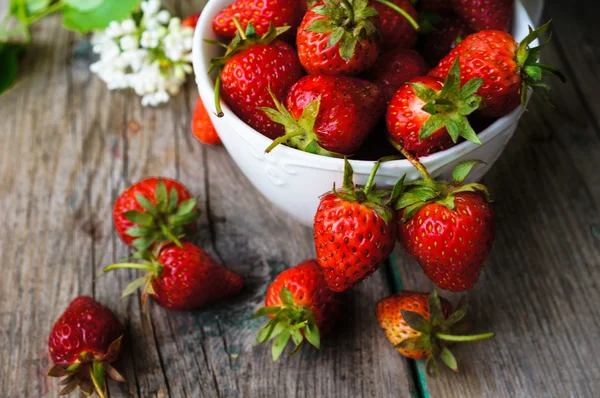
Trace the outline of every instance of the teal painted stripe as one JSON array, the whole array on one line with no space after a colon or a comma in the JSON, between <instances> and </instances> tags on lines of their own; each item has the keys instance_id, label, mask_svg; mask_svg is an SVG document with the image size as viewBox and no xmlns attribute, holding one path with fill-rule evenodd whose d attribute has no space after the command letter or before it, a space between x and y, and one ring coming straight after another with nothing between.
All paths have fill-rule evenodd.
<instances>
[{"instance_id":1,"label":"teal painted stripe","mask_svg":"<svg viewBox=\"0 0 600 398\"><path fill-rule=\"evenodd\" d=\"M427 383L427 375L424 364L424 361L420 360L414 360L410 359L409 361L413 378L416 386L418 390L417 393L420 398L431 398ZM396 292L403 290L403 282L400 273L395 253L392 253L388 260L388 269L391 276L391 280L393 289Z\"/></svg>"}]
</instances>

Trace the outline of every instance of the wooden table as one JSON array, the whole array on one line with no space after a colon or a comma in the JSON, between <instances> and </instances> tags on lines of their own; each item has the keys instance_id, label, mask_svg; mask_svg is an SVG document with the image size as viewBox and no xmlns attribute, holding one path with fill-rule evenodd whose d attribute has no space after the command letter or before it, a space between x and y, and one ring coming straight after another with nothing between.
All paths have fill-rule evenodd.
<instances>
[{"instance_id":1,"label":"wooden table","mask_svg":"<svg viewBox=\"0 0 600 398\"><path fill-rule=\"evenodd\" d=\"M396 353L380 331L374 315L374 303L398 289L426 290L432 287L416 264L399 248L389 262L369 280L347 294L345 319L336 335L318 351L305 346L298 355L272 363L268 347L253 347L255 333L262 322L248 319L262 301L267 286L280 271L314 255L311 231L273 208L247 181L223 148L202 147L189 133L190 114L197 94L191 79L184 92L162 109L144 109L133 93L112 93L88 71L92 56L87 40L62 29L59 18L51 17L35 26L33 46L23 63L23 81L0 99L0 201L3 227L0 231L0 397L56 396L57 382L44 377L49 366L46 339L53 322L76 295L89 294L114 310L128 328L128 343L119 365L129 382L109 384L110 397L357 397L593 397L600 392L600 172L600 99L598 7L592 2L551 0L545 13L554 18L555 39L545 52L545 60L558 66L569 77L569 84L555 84L555 109L534 100L502 159L484 179L497 199L499 226L496 244L480 283L469 295L478 331L493 330L498 336L491 341L464 345L455 351L461 366L461 373L444 372L440 378L424 380L421 364L406 360ZM111 208L116 196L129 184L151 174L181 179L200 200L202 217L195 241L244 278L248 286L240 297L202 311L170 312L153 305L148 317L141 312L139 295L120 300L119 294L136 273L125 270L101 277L101 268L130 253L112 231ZM204 1L174 3L181 15L198 10Z\"/></svg>"}]
</instances>

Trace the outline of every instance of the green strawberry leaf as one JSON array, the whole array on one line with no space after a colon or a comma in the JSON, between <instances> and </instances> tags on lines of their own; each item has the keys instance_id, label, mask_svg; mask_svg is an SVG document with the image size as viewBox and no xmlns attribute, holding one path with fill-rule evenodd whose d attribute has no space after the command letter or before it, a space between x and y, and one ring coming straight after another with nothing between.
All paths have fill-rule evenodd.
<instances>
[{"instance_id":1,"label":"green strawberry leaf","mask_svg":"<svg viewBox=\"0 0 600 398\"><path fill-rule=\"evenodd\" d=\"M271 307L263 307L256 311L251 317L251 319L253 319L264 316L273 315L277 314L281 309L281 307L273 306Z\"/></svg>"},{"instance_id":2,"label":"green strawberry leaf","mask_svg":"<svg viewBox=\"0 0 600 398\"><path fill-rule=\"evenodd\" d=\"M146 284L147 280L147 276L142 276L129 283L123 292L121 296L121 298L123 298L127 296L132 294L144 285Z\"/></svg>"},{"instance_id":3,"label":"green strawberry leaf","mask_svg":"<svg viewBox=\"0 0 600 398\"><path fill-rule=\"evenodd\" d=\"M477 160L469 160L461 163L457 165L453 171L452 177L454 182L461 183L465 180L467 176L477 164L483 164L484 162Z\"/></svg>"},{"instance_id":4,"label":"green strawberry leaf","mask_svg":"<svg viewBox=\"0 0 600 398\"><path fill-rule=\"evenodd\" d=\"M0 94L9 89L13 84L17 78L19 62L19 55L25 50L25 45L0 42Z\"/></svg>"},{"instance_id":5,"label":"green strawberry leaf","mask_svg":"<svg viewBox=\"0 0 600 398\"><path fill-rule=\"evenodd\" d=\"M404 340L395 346L397 348L409 350L425 350L430 347L430 343L427 335L423 334L416 337L409 338Z\"/></svg>"},{"instance_id":6,"label":"green strawberry leaf","mask_svg":"<svg viewBox=\"0 0 600 398\"><path fill-rule=\"evenodd\" d=\"M315 348L320 349L320 334L319 330L316 326L315 322L313 317L308 323L303 330L304 330L304 335L308 342L315 347Z\"/></svg>"},{"instance_id":7,"label":"green strawberry leaf","mask_svg":"<svg viewBox=\"0 0 600 398\"><path fill-rule=\"evenodd\" d=\"M290 331L286 330L284 330L275 340L272 346L272 356L274 363L279 358L285 348L285 347L291 336Z\"/></svg>"},{"instance_id":8,"label":"green strawberry leaf","mask_svg":"<svg viewBox=\"0 0 600 398\"><path fill-rule=\"evenodd\" d=\"M404 320L408 325L411 328L424 334L429 334L431 330L431 326L427 320L421 315L415 312L406 310L400 310L401 314Z\"/></svg>"},{"instance_id":9,"label":"green strawberry leaf","mask_svg":"<svg viewBox=\"0 0 600 398\"><path fill-rule=\"evenodd\" d=\"M293 294L291 292L288 288L284 286L281 290L280 293L280 298L283 303L288 306L295 306Z\"/></svg>"},{"instance_id":10,"label":"green strawberry leaf","mask_svg":"<svg viewBox=\"0 0 600 398\"><path fill-rule=\"evenodd\" d=\"M167 192L166 186L162 180L160 180L157 185L155 191L155 199L157 204L161 204L165 203L166 205L168 193ZM167 209L162 209L160 210L164 211ZM136 197L137 199L137 194Z\"/></svg>"},{"instance_id":11,"label":"green strawberry leaf","mask_svg":"<svg viewBox=\"0 0 600 398\"><path fill-rule=\"evenodd\" d=\"M129 17L132 13L139 5L140 0L127 0L111 1L105 0L96 7L87 11L82 10L80 5L78 9L67 3L63 9L63 23L66 28L77 31L81 33L86 33L95 30L105 29L111 21L121 21Z\"/></svg>"},{"instance_id":12,"label":"green strawberry leaf","mask_svg":"<svg viewBox=\"0 0 600 398\"><path fill-rule=\"evenodd\" d=\"M135 196L136 200L140 206L144 209L151 215L156 215L157 213L157 209L155 205L148 199L144 196L138 193L137 193L133 196Z\"/></svg>"},{"instance_id":13,"label":"green strawberry leaf","mask_svg":"<svg viewBox=\"0 0 600 398\"><path fill-rule=\"evenodd\" d=\"M101 6L106 0L63 0L63 3L74 9L78 10L82 12L89 12ZM41 0L44 1L46 0Z\"/></svg>"},{"instance_id":14,"label":"green strawberry leaf","mask_svg":"<svg viewBox=\"0 0 600 398\"><path fill-rule=\"evenodd\" d=\"M154 218L151 214L141 212L133 210L132 211L128 211L124 213L125 218L132 222L132 223L147 227L152 226Z\"/></svg>"},{"instance_id":15,"label":"green strawberry leaf","mask_svg":"<svg viewBox=\"0 0 600 398\"><path fill-rule=\"evenodd\" d=\"M448 348L444 346L440 354L440 357L445 364L451 369L456 372L458 372L458 367L456 359Z\"/></svg>"}]
</instances>

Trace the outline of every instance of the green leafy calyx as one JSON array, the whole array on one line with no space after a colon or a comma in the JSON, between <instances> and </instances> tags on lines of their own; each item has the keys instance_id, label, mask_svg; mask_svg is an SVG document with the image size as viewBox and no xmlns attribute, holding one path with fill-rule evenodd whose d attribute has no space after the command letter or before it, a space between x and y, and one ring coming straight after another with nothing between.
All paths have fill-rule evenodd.
<instances>
[{"instance_id":1,"label":"green leafy calyx","mask_svg":"<svg viewBox=\"0 0 600 398\"><path fill-rule=\"evenodd\" d=\"M426 102L422 109L431 114L420 130L419 140L424 140L442 128L446 129L455 144L460 136L477 144L482 144L476 133L470 125L467 117L481 106L482 98L475 94L482 84L484 79L478 78L470 80L461 87L461 81L459 57L457 57L451 68L441 91L437 91L422 83L410 83L417 97Z\"/></svg>"},{"instance_id":2,"label":"green leafy calyx","mask_svg":"<svg viewBox=\"0 0 600 398\"><path fill-rule=\"evenodd\" d=\"M377 33L377 28L370 19L378 15L377 9L369 6L369 0L324 0L324 4L312 8L311 11L325 17L312 23L306 30L317 33L329 33L328 48L339 45L339 54L346 61L351 60L354 55L358 42Z\"/></svg>"},{"instance_id":3,"label":"green leafy calyx","mask_svg":"<svg viewBox=\"0 0 600 398\"><path fill-rule=\"evenodd\" d=\"M178 204L179 198L175 187L168 192L164 183L161 179L156 186L154 203L148 198L140 194L135 195L136 201L146 212L133 210L124 213L125 218L137 225L124 232L135 239L132 244L137 250L146 250L156 243L170 241L181 247L180 239L184 234L186 226L198 220L199 213L196 208L197 200L192 198Z\"/></svg>"},{"instance_id":4,"label":"green leafy calyx","mask_svg":"<svg viewBox=\"0 0 600 398\"><path fill-rule=\"evenodd\" d=\"M450 369L458 371L457 363L453 355L446 345L450 342L459 342L476 341L490 338L494 336L493 332L477 335L459 335L454 333L461 332L465 325L460 323L464 318L467 312L468 308L467 302L462 298L455 311L446 318L444 316L440 298L435 290L429 295L428 302L428 306L430 315L428 319L424 318L421 314L406 310L401 310L402 317L409 327L419 332L420 335L403 341L395 347L410 350L424 350L430 352L426 362L426 366L427 372L431 375L439 375L436 359L439 357Z\"/></svg>"},{"instance_id":5,"label":"green leafy calyx","mask_svg":"<svg viewBox=\"0 0 600 398\"><path fill-rule=\"evenodd\" d=\"M320 334L318 330L313 312L306 307L295 303L293 295L288 288L284 286L280 292L280 297L282 304L278 306L264 307L258 310L251 318L256 318L264 316L268 316L272 317L268 323L259 331L256 340L257 344L261 344L274 339L272 346L272 355L273 361L277 361L291 338L295 346L294 350L289 354L292 355L298 351L305 340L318 349L320 348Z\"/></svg>"},{"instance_id":6,"label":"green leafy calyx","mask_svg":"<svg viewBox=\"0 0 600 398\"><path fill-rule=\"evenodd\" d=\"M118 356L123 336L119 336L110 346L105 354L94 354L87 352L81 353L78 359L72 364L55 364L49 371L47 376L52 377L66 377L59 383L63 387L58 395L66 395L72 392L78 387L87 395L92 395L95 391L102 398L106 398L105 387L105 381L106 375L112 379L121 382L126 382L125 378L113 367L110 364L116 360Z\"/></svg>"},{"instance_id":7,"label":"green leafy calyx","mask_svg":"<svg viewBox=\"0 0 600 398\"><path fill-rule=\"evenodd\" d=\"M552 20L534 30L529 26L529 34L520 42L516 55L516 61L521 70L521 78L522 82L521 93L521 103L524 108L527 102L528 88L530 88L548 102L550 97L551 89L550 85L540 82L544 76L554 75L560 78L564 83L566 79L563 74L551 65L540 63L539 60L542 49L550 42L550 38L538 46L531 48L531 43L542 36L547 32Z\"/></svg>"}]
</instances>

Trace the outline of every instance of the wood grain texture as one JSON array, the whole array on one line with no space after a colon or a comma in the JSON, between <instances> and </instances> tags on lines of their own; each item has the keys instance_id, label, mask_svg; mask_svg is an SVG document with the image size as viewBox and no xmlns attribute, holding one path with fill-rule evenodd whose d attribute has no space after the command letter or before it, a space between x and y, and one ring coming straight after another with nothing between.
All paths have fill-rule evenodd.
<instances>
[{"instance_id":1,"label":"wood grain texture","mask_svg":"<svg viewBox=\"0 0 600 398\"><path fill-rule=\"evenodd\" d=\"M555 109L535 100L530 106L530 112L524 115L517 133L505 153L485 179L497 202L498 233L494 248L480 281L468 296L472 304L472 318L478 325L474 332L494 331L498 334L493 340L463 345L454 349L462 372L455 375L446 371L441 378L427 380L431 397L595 397L600 389L600 347L596 337L600 328L600 293L598 289L600 278L600 242L592 232L600 219L600 195L597 165L600 154L599 132L592 93L600 88L599 80L590 76L582 83L578 77L587 66L578 67L567 63L573 59L568 54L577 52L580 47L570 46L567 54L558 43L572 43L582 32L569 28L580 8L572 5L558 7L559 1L551 1L548 7L555 22L555 42L545 50L544 61L555 65L567 73L570 84L553 82ZM396 255L406 290L429 290L431 285L418 266L401 248ZM441 293L456 299L458 294Z\"/></svg>"},{"instance_id":2,"label":"wood grain texture","mask_svg":"<svg viewBox=\"0 0 600 398\"><path fill-rule=\"evenodd\" d=\"M298 355L273 365L268 347L253 347L254 335L264 320L249 321L249 316L261 305L268 283L283 269L315 255L310 231L275 209L245 179L223 148L203 147L189 133L190 115L196 100L196 89L192 83L166 107L144 110L133 93L111 92L88 71L92 57L88 41L63 29L58 18L53 16L39 23L34 30L34 46L24 60L23 81L13 90L0 98L0 201L4 226L0 233L0 256L3 273L0 288L0 397L56 397L57 382L44 377L49 366L46 339L53 322L75 296L88 293L115 311L128 329L126 348L118 365L129 382L108 384L110 397L204 397L413 396L414 387L407 363L390 349L374 318L375 302L390 293L390 282L382 271L346 297L345 319L336 337L325 343L321 352L305 346ZM202 220L193 240L245 279L246 287L241 296L202 311L169 312L152 305L148 316L142 313L139 295L120 300L120 293L137 273L128 270L101 275L102 268L128 255L129 250L112 231L111 209L115 197L129 184L152 174L181 179L201 202ZM182 15L199 10L203 2L170 2L171 8Z\"/></svg>"}]
</instances>

